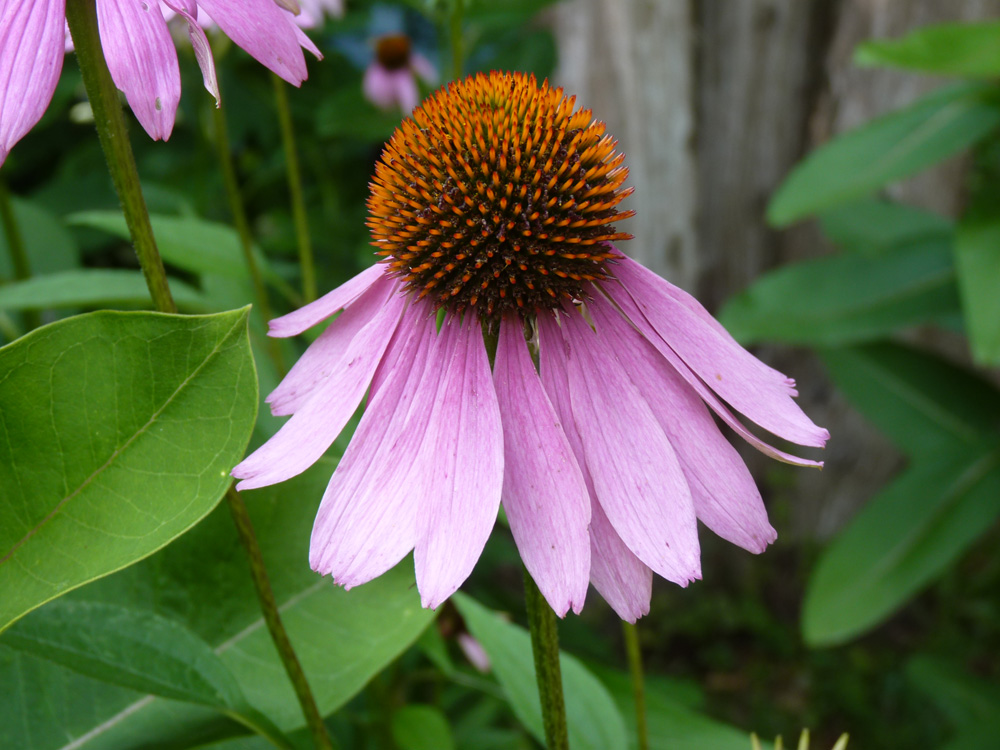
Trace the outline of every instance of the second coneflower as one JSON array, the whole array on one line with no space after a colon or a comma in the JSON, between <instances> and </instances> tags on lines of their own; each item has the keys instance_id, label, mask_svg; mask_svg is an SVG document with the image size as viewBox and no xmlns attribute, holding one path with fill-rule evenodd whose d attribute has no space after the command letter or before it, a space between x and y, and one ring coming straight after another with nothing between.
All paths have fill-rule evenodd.
<instances>
[{"instance_id":1,"label":"second coneflower","mask_svg":"<svg viewBox=\"0 0 1000 750\"><path fill-rule=\"evenodd\" d=\"M756 486L741 458L716 427L713 413L756 447L781 460L808 466L819 463L785 454L757 438L732 414L730 406L766 430L801 445L822 447L829 436L796 406L794 382L744 351L694 299L625 256L612 243L630 238L612 225L632 214L618 210L628 172L602 124L558 90L521 74L491 73L451 84L425 101L396 131L378 163L369 201L372 240L384 260L314 303L271 322L271 336L293 336L341 311L268 399L274 415L294 415L273 438L233 470L242 490L277 483L304 471L327 450L370 388L367 408L322 500L313 531L310 558L313 568L349 588L384 574L412 550L423 605L436 608L465 581L483 550L502 502L522 561L557 614L581 610L590 581L623 619L633 621L649 609L652 571L683 586L701 576L697 520L725 539L759 553L776 537Z\"/></svg>"}]
</instances>

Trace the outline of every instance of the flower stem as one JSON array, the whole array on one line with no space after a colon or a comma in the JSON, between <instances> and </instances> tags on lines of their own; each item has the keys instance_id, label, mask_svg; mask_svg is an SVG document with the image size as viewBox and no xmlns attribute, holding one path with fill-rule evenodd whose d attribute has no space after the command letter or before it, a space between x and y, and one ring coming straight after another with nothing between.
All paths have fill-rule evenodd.
<instances>
[{"instance_id":1,"label":"flower stem","mask_svg":"<svg viewBox=\"0 0 1000 750\"><path fill-rule=\"evenodd\" d=\"M306 303L314 301L317 295L314 260L303 194L301 174L286 85L282 79L272 73L276 104L286 161L287 178L297 242L302 278L303 297Z\"/></svg>"},{"instance_id":2,"label":"flower stem","mask_svg":"<svg viewBox=\"0 0 1000 750\"><path fill-rule=\"evenodd\" d=\"M282 622L251 521L244 502L235 488L230 487L226 494L226 499L242 543L249 559L251 574L266 624L298 699L314 741L315 747L321 750L332 750L333 746L303 670Z\"/></svg>"},{"instance_id":3,"label":"flower stem","mask_svg":"<svg viewBox=\"0 0 1000 750\"><path fill-rule=\"evenodd\" d=\"M261 273L253 252L253 243L245 208L233 163L225 110L223 106L214 107L215 143L231 213L244 255L244 259L251 277L255 295L262 318L267 322L273 317L266 287ZM287 372L287 367L284 361L279 342L275 339L267 337L266 342L268 353L278 373L282 378Z\"/></svg>"},{"instance_id":4,"label":"flower stem","mask_svg":"<svg viewBox=\"0 0 1000 750\"><path fill-rule=\"evenodd\" d=\"M104 57L99 34L95 0L66 0L66 16L73 39L84 85L93 111L96 128L133 242L135 251L156 309L161 312L177 313L177 308L171 294L165 270L154 237L117 90L113 82Z\"/></svg>"},{"instance_id":5,"label":"flower stem","mask_svg":"<svg viewBox=\"0 0 1000 750\"><path fill-rule=\"evenodd\" d=\"M636 625L623 621L622 625L627 658L631 679L636 715L636 724L638 743L638 750L648 750L649 746L643 671L641 653L637 627Z\"/></svg>"},{"instance_id":6,"label":"flower stem","mask_svg":"<svg viewBox=\"0 0 1000 750\"><path fill-rule=\"evenodd\" d=\"M569 741L560 667L557 622L556 615L544 598L526 568L524 574L525 599L545 734L547 750L569 750Z\"/></svg>"},{"instance_id":7,"label":"flower stem","mask_svg":"<svg viewBox=\"0 0 1000 750\"><path fill-rule=\"evenodd\" d=\"M26 280L32 277L29 261L24 247L23 238L13 210L9 192L5 182L0 179L0 220L2 220L5 237L11 259L15 280ZM37 310L23 310L22 317L25 327L29 331L39 326L41 321Z\"/></svg>"}]
</instances>

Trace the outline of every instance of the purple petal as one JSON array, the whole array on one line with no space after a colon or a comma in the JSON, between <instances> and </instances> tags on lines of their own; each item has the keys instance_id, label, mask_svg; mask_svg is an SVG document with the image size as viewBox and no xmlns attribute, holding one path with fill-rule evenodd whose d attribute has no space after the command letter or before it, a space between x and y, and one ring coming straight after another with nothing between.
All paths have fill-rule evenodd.
<instances>
[{"instance_id":1,"label":"purple petal","mask_svg":"<svg viewBox=\"0 0 1000 750\"><path fill-rule=\"evenodd\" d=\"M551 400L583 474L591 500L591 514L590 537L591 561L590 579L596 589L622 619L633 622L649 612L652 583L652 571L631 552L617 534L597 500L592 478L584 460L583 444L573 419L563 347L558 346L542 346L540 353L542 383Z\"/></svg>"},{"instance_id":2,"label":"purple petal","mask_svg":"<svg viewBox=\"0 0 1000 750\"><path fill-rule=\"evenodd\" d=\"M291 17L289 20L292 25L293 31L300 46L310 52L318 60L322 60L323 56L320 50L304 32L301 25L297 23L297 17Z\"/></svg>"},{"instance_id":3,"label":"purple petal","mask_svg":"<svg viewBox=\"0 0 1000 750\"><path fill-rule=\"evenodd\" d=\"M203 76L203 83L207 91L215 98L217 108L221 104L221 100L211 46L202 28L197 22L197 7L194 0L162 0L168 7L186 20L188 24L190 41Z\"/></svg>"},{"instance_id":4,"label":"purple petal","mask_svg":"<svg viewBox=\"0 0 1000 750\"><path fill-rule=\"evenodd\" d=\"M686 364L671 347L667 345L651 326L628 294L620 293L617 297L611 296L613 300L646 339L710 408L718 416L741 437L764 454L783 462L799 466L822 468L823 462L795 456L775 448L749 431Z\"/></svg>"},{"instance_id":5,"label":"purple petal","mask_svg":"<svg viewBox=\"0 0 1000 750\"><path fill-rule=\"evenodd\" d=\"M410 69L426 83L432 85L437 83L437 71L433 64L425 57L419 53L413 52L410 58Z\"/></svg>"},{"instance_id":6,"label":"purple petal","mask_svg":"<svg viewBox=\"0 0 1000 750\"><path fill-rule=\"evenodd\" d=\"M392 109L396 104L396 91L393 79L393 74L377 62L373 62L365 71L362 83L362 90L365 97L376 106L384 110Z\"/></svg>"},{"instance_id":7,"label":"purple petal","mask_svg":"<svg viewBox=\"0 0 1000 750\"><path fill-rule=\"evenodd\" d=\"M418 517L425 499L435 491L418 460L434 404L432 397L442 364L431 357L436 337L434 319L426 316L422 306L412 305L404 312L396 335L384 357L390 373L383 388L371 400L325 492L313 528L310 547L310 566L319 573L332 575L335 581L347 587L362 584L386 572L413 548L418 538Z\"/></svg>"},{"instance_id":8,"label":"purple petal","mask_svg":"<svg viewBox=\"0 0 1000 750\"><path fill-rule=\"evenodd\" d=\"M675 450L691 491L697 517L716 534L752 552L761 553L777 536L768 521L766 510L756 485L739 454L722 435L702 401L654 348L621 315L612 305L598 295L587 305L596 327L606 339L620 342L619 356L632 381L642 393Z\"/></svg>"},{"instance_id":9,"label":"purple petal","mask_svg":"<svg viewBox=\"0 0 1000 750\"><path fill-rule=\"evenodd\" d=\"M306 63L290 18L271 0L198 0L198 4L233 41L261 63L288 82L298 87L307 77Z\"/></svg>"},{"instance_id":10,"label":"purple petal","mask_svg":"<svg viewBox=\"0 0 1000 750\"><path fill-rule=\"evenodd\" d=\"M622 369L611 343L591 329L575 310L563 318L561 327L546 316L538 318L542 351L546 346L563 347L572 412L583 446L585 461L592 477L598 501L623 542L643 562L661 576L682 585L700 577L700 555L695 514L690 492L676 455L645 400Z\"/></svg>"},{"instance_id":11,"label":"purple petal","mask_svg":"<svg viewBox=\"0 0 1000 750\"><path fill-rule=\"evenodd\" d=\"M494 376L503 424L504 450L503 502L513 535L524 564L548 602L561 618L571 608L579 614L585 600L590 569L590 548L588 528L591 512L589 497L582 473L552 405L544 391L528 352L519 320L505 318L501 324L494 369Z\"/></svg>"},{"instance_id":12,"label":"purple petal","mask_svg":"<svg viewBox=\"0 0 1000 750\"><path fill-rule=\"evenodd\" d=\"M168 139L172 131L181 91L181 83L176 51L158 2L138 0L97 0L97 10L102 48L114 83L124 94L134 114L153 140Z\"/></svg>"},{"instance_id":13,"label":"purple petal","mask_svg":"<svg viewBox=\"0 0 1000 750\"><path fill-rule=\"evenodd\" d=\"M291 337L299 334L346 307L385 274L386 267L378 264L363 271L322 297L286 315L269 321L269 336L276 337Z\"/></svg>"},{"instance_id":14,"label":"purple petal","mask_svg":"<svg viewBox=\"0 0 1000 750\"><path fill-rule=\"evenodd\" d=\"M34 0L27 2L4 0L0 9L0 165L4 162L10 150L42 117L57 85L63 62L65 37L65 0Z\"/></svg>"},{"instance_id":15,"label":"purple petal","mask_svg":"<svg viewBox=\"0 0 1000 750\"><path fill-rule=\"evenodd\" d=\"M392 296L384 307L359 331L320 387L315 388L308 399L280 430L254 453L233 469L232 475L243 480L236 489L251 489L281 482L304 471L323 455L346 424L360 402L395 330L406 300L399 296Z\"/></svg>"},{"instance_id":16,"label":"purple petal","mask_svg":"<svg viewBox=\"0 0 1000 750\"><path fill-rule=\"evenodd\" d=\"M309 347L278 386L266 398L275 417L293 414L306 403L318 385L322 383L333 373L343 373L343 360L353 339L374 317L396 291L396 282L389 277L381 276L345 309Z\"/></svg>"},{"instance_id":17,"label":"purple petal","mask_svg":"<svg viewBox=\"0 0 1000 750\"><path fill-rule=\"evenodd\" d=\"M417 523L417 539L414 552L417 584L424 607L436 608L465 581L479 558L496 521L504 478L504 447L501 417L480 325L475 316L467 315L464 324L453 318L445 322L437 336L430 357L429 372L444 370L439 376L430 378L416 398L429 401L433 409L414 470L421 474L416 484L426 488L422 496L418 495L421 508ZM388 455L387 460L399 460Z\"/></svg>"},{"instance_id":18,"label":"purple petal","mask_svg":"<svg viewBox=\"0 0 1000 750\"><path fill-rule=\"evenodd\" d=\"M394 75L395 99L403 113L408 115L415 109L420 102L420 97L414 74L410 71L405 69L399 71Z\"/></svg>"},{"instance_id":19,"label":"purple petal","mask_svg":"<svg viewBox=\"0 0 1000 750\"><path fill-rule=\"evenodd\" d=\"M650 326L710 388L737 410L753 421L776 435L801 445L822 447L829 438L829 433L812 422L791 398L797 394L793 381L763 363L739 345L725 330L694 298L627 257L620 256L614 272L621 283L601 285L619 305L624 292L631 296Z\"/></svg>"}]
</instances>

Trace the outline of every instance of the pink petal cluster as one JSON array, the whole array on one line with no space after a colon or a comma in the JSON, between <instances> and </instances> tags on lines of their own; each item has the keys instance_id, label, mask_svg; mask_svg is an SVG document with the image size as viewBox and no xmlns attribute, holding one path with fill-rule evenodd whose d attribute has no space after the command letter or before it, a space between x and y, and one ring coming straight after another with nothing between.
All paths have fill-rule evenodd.
<instances>
[{"instance_id":1,"label":"pink petal cluster","mask_svg":"<svg viewBox=\"0 0 1000 750\"><path fill-rule=\"evenodd\" d=\"M401 35L394 35L377 40L376 45L378 52L375 58L365 71L362 83L363 93L367 100L379 108L386 111L398 109L408 116L420 102L420 97L417 82L418 77L426 83L433 84L437 81L437 72L431 62L418 52L411 52L409 48L409 40ZM405 45L405 54L403 59L392 60L380 52L384 45L395 46L402 41Z\"/></svg>"},{"instance_id":2,"label":"pink petal cluster","mask_svg":"<svg viewBox=\"0 0 1000 750\"><path fill-rule=\"evenodd\" d=\"M172 131L181 88L177 55L167 26L166 15L177 14L186 20L207 89L218 99L214 65L208 41L197 19L199 12L209 15L233 41L286 81L298 86L308 76L302 46L319 56L318 51L295 24L292 15L270 0L96 0L102 48L115 84L122 91L138 120L152 139L168 139ZM65 0L4 0L0 6L0 165L11 149L41 118L51 99L60 75L66 44Z\"/></svg>"},{"instance_id":3,"label":"pink petal cluster","mask_svg":"<svg viewBox=\"0 0 1000 750\"><path fill-rule=\"evenodd\" d=\"M741 348L696 300L614 249L613 279L585 285L588 300L532 316L528 341L521 316L502 317L492 372L478 317L447 315L438 331L435 309L377 264L315 302L270 323L270 336L291 337L340 312L267 399L275 415L293 415L277 434L233 470L241 490L279 483L305 470L328 449L368 391L367 409L324 495L312 532L311 567L349 588L384 574L412 550L422 605L436 608L465 581L480 556L502 503L521 557L548 602L559 615L581 609L590 582L622 618L631 621L648 612L653 572L683 586L701 576L697 520L732 543L759 554L776 536L752 476L714 421L719 418L756 447L781 460L814 467L821 464L784 453L751 434L729 407L772 433L800 445L823 447L829 433L813 424L796 405L794 383Z\"/></svg>"}]
</instances>

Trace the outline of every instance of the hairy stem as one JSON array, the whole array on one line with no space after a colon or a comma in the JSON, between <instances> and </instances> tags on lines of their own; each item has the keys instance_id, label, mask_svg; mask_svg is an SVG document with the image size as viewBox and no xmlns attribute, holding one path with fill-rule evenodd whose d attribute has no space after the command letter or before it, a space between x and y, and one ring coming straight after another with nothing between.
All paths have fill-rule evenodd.
<instances>
[{"instance_id":1,"label":"hairy stem","mask_svg":"<svg viewBox=\"0 0 1000 750\"><path fill-rule=\"evenodd\" d=\"M170 291L166 274L154 237L117 90L113 82L104 57L99 34L95 0L66 0L66 16L74 42L81 73L94 116L96 128L133 242L135 251L156 309L162 312L177 313L177 308Z\"/></svg>"},{"instance_id":2,"label":"hairy stem","mask_svg":"<svg viewBox=\"0 0 1000 750\"><path fill-rule=\"evenodd\" d=\"M272 74L276 104L286 162L287 179L295 229L302 277L302 286L303 296L306 303L315 301L317 294L314 259L303 193L301 173L287 92L286 83L276 75Z\"/></svg>"},{"instance_id":3,"label":"hairy stem","mask_svg":"<svg viewBox=\"0 0 1000 750\"><path fill-rule=\"evenodd\" d=\"M636 726L638 742L638 750L648 750L649 746L646 709L646 704L642 661L637 626L633 624L623 621L622 625L628 665L630 674L636 713Z\"/></svg>"},{"instance_id":4,"label":"hairy stem","mask_svg":"<svg viewBox=\"0 0 1000 750\"><path fill-rule=\"evenodd\" d=\"M526 568L524 574L525 599L546 741L547 750L568 750L569 746L567 724L559 658L558 632L556 615L546 601Z\"/></svg>"},{"instance_id":5,"label":"hairy stem","mask_svg":"<svg viewBox=\"0 0 1000 750\"><path fill-rule=\"evenodd\" d=\"M248 557L251 574L265 622L293 687L312 735L315 747L321 750L332 750L333 744L327 732L307 679L282 622L249 515L241 497L234 487L230 487L226 494L226 499L240 538Z\"/></svg>"}]
</instances>

